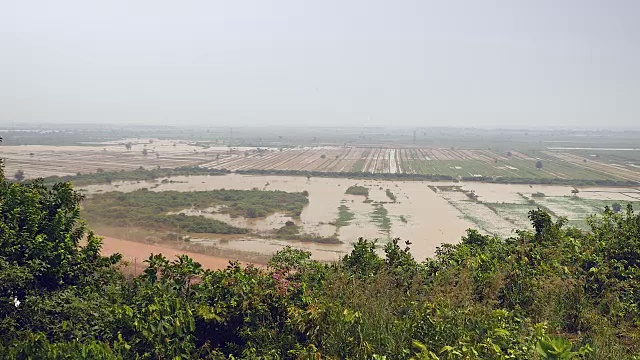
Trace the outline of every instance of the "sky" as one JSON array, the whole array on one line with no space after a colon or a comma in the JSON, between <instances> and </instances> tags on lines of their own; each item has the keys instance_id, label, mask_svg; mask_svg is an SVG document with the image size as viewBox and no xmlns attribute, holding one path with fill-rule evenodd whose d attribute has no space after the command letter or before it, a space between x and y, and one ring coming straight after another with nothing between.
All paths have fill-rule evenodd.
<instances>
[{"instance_id":1,"label":"sky","mask_svg":"<svg viewBox=\"0 0 640 360\"><path fill-rule=\"evenodd\" d=\"M91 123L243 126L260 125L429 126L528 127L538 126L593 127L639 127L640 115L640 0L466 0L385 0L293 0L289 1L201 0L95 0L0 0L0 122Z\"/></svg>"}]
</instances>

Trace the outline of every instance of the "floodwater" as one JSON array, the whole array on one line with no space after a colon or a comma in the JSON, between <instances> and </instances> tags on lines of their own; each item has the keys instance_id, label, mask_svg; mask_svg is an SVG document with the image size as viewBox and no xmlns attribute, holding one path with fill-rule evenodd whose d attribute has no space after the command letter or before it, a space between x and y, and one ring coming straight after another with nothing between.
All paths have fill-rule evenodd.
<instances>
[{"instance_id":1,"label":"floodwater","mask_svg":"<svg viewBox=\"0 0 640 360\"><path fill-rule=\"evenodd\" d=\"M282 176L262 176L232 174L223 176L206 176L172 177L169 183L161 183L161 179L153 184L145 182L116 182L112 184L92 185L83 187L88 194L99 192L115 191L128 192L147 187L152 191L198 191L220 189L233 189L248 190L254 188L294 192L309 191L309 202L296 222L305 233L331 236L337 232L339 238L345 244L331 245L245 238L241 241L225 241L215 246L227 246L238 250L255 251L273 251L287 244L311 251L316 258L335 259L349 252L353 243L360 237L372 239L379 238L383 244L387 239L397 237L412 241L412 253L419 259L431 256L440 243L457 243L468 228L475 226L463 219L463 215L427 186L431 182L408 181L359 180L342 178L314 178ZM184 209L186 213L211 217L260 232L281 227L289 218L280 214L275 214L263 219L232 218L209 209L202 211ZM383 204L388 213L391 224L388 234L371 221L371 214L375 209L374 203L365 203L366 197L344 194L347 188L355 184L370 187L369 199L375 202L390 202ZM338 229L333 225L338 215L338 207L345 204L356 217L348 225ZM385 192L388 187L398 199L392 204ZM404 217L406 223L400 220L400 216Z\"/></svg>"},{"instance_id":2,"label":"floodwater","mask_svg":"<svg viewBox=\"0 0 640 360\"><path fill-rule=\"evenodd\" d=\"M111 184L93 185L82 187L89 194L110 191L128 192L147 187L151 191L199 191L219 189L232 189L247 190L255 188L293 192L309 191L309 202L298 219L292 219L282 214L274 214L262 219L233 218L226 214L217 213L213 208L201 210L186 209L182 211L190 215L201 215L218 219L234 225L251 229L256 233L265 234L284 225L286 221L293 220L305 233L329 236L336 234L343 244L335 245L296 242L243 236L231 238L214 235L192 240L204 244L232 250L260 253L273 253L287 244L310 251L314 258L321 260L336 260L351 250L352 244L360 237L379 240L380 245L394 237L412 241L411 249L415 257L420 260L433 255L440 243L457 243L469 227L479 229L478 225L467 220L482 208L478 203L464 201L466 197L463 193L434 192L427 186L432 185L438 186L457 185L466 190L474 190L481 201L500 203L521 203L526 200L521 194L527 197L536 192L542 192L549 196L571 196L571 186L497 184L470 182L451 183L447 182L366 180L361 179L279 176L266 176L230 174L222 176L206 176L172 177L171 182L161 183L162 178L154 182L115 182ZM632 199L636 196L640 197L640 190L633 188L580 188L580 196L596 199ZM355 216L348 225L338 228L334 224L337 218L340 205L346 205ZM385 229L372 219L372 212L380 205L386 209L390 227ZM345 190L351 185L361 185L369 188L369 199L365 203L366 197L345 194ZM514 225L506 220L503 231L510 232ZM388 188L397 199L394 203L386 194ZM485 208L492 215L499 216ZM492 223L502 219L495 218ZM482 214L476 214L480 219Z\"/></svg>"},{"instance_id":3,"label":"floodwater","mask_svg":"<svg viewBox=\"0 0 640 360\"><path fill-rule=\"evenodd\" d=\"M201 216L222 221L226 223L237 227L248 228L257 231L266 232L273 229L276 229L284 225L287 221L292 220L289 216L281 213L275 213L263 218L248 218L240 216L233 217L229 214L225 213L220 213L218 209L211 207L213 208L201 209L185 209L181 211L175 212L175 214L184 214L190 216Z\"/></svg>"},{"instance_id":4,"label":"floodwater","mask_svg":"<svg viewBox=\"0 0 640 360\"><path fill-rule=\"evenodd\" d=\"M570 196L573 189L571 186L553 185L539 185L517 184L497 184L476 182L458 183L464 190L472 190L479 196L479 200L489 202L502 203L500 202L511 203L519 203L527 201L519 194L530 196L534 193L541 192L548 196Z\"/></svg>"},{"instance_id":5,"label":"floodwater","mask_svg":"<svg viewBox=\"0 0 640 360\"><path fill-rule=\"evenodd\" d=\"M201 238L195 237L191 239L191 243L207 246L214 246L226 250L248 253L267 254L272 254L288 245L311 252L314 259L321 261L336 261L346 254L344 246L312 243L308 242L290 242L282 240L239 236L234 236L234 238L228 237L203 237Z\"/></svg>"}]
</instances>

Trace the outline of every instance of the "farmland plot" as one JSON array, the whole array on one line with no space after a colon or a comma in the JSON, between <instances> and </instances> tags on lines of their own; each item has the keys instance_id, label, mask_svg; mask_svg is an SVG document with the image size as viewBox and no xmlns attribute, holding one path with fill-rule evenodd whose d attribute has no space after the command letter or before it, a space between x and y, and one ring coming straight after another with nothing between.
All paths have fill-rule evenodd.
<instances>
[{"instance_id":1,"label":"farmland plot","mask_svg":"<svg viewBox=\"0 0 640 360\"><path fill-rule=\"evenodd\" d=\"M589 159L584 158L580 156L567 153L549 152L545 152L545 154L556 158L570 164L574 167L580 168L588 171L598 173L607 177L613 176L620 179L635 181L640 181L640 168L617 166L614 164L609 164Z\"/></svg>"},{"instance_id":2,"label":"farmland plot","mask_svg":"<svg viewBox=\"0 0 640 360\"><path fill-rule=\"evenodd\" d=\"M542 151L529 154L512 150L507 152L483 149L427 148L402 148L325 146L286 148L242 148L210 147L179 141L144 139L131 139L132 149L128 151L124 146L129 139L124 141L72 147L7 146L0 148L6 161L6 172L10 174L20 169L27 171L27 178L54 175L72 175L77 173L95 172L99 167L106 171L135 169L141 166L146 168L197 165L207 168L233 171L246 170L388 174L408 174L449 176L455 179L472 178L533 179L551 179L597 181L640 181L640 167L597 161L566 152ZM536 165L538 160L542 161L543 167L538 169Z\"/></svg>"},{"instance_id":3,"label":"farmland plot","mask_svg":"<svg viewBox=\"0 0 640 360\"><path fill-rule=\"evenodd\" d=\"M509 237L512 229L525 229L530 227L528 212L539 207L548 211L554 218L563 217L567 218L569 225L584 228L588 227L585 220L589 215L602 213L605 206L611 207L615 203L623 205L630 203L636 209L640 209L640 190L632 188L585 187L578 189L568 186L474 183L458 183L461 185L449 186L430 186L439 194L463 214L466 219L472 222L483 231ZM465 194L472 192L478 197L474 200Z\"/></svg>"},{"instance_id":4,"label":"farmland plot","mask_svg":"<svg viewBox=\"0 0 640 360\"><path fill-rule=\"evenodd\" d=\"M75 175L77 173L92 173L100 169L107 171L130 170L142 167L149 169L158 167L169 168L196 165L210 160L218 155L223 158L229 157L226 148L205 148L184 142L153 139L127 139L117 142L109 142L80 146L45 146L35 145L13 146L0 146L1 157L5 159L5 170L6 174L12 174L19 170L23 170L27 179L39 177ZM124 146L130 144L130 151Z\"/></svg>"}]
</instances>

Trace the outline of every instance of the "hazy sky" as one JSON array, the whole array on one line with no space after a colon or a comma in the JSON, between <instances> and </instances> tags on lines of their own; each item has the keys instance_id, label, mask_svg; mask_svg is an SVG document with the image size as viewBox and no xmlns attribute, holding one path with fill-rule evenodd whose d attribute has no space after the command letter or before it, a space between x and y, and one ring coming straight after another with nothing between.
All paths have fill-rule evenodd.
<instances>
[{"instance_id":1,"label":"hazy sky","mask_svg":"<svg viewBox=\"0 0 640 360\"><path fill-rule=\"evenodd\" d=\"M0 122L86 122L235 125L273 124L434 126L438 125L513 126L640 126L640 1L592 0L419 1L325 0L259 1L59 0L0 0Z\"/></svg>"}]
</instances>

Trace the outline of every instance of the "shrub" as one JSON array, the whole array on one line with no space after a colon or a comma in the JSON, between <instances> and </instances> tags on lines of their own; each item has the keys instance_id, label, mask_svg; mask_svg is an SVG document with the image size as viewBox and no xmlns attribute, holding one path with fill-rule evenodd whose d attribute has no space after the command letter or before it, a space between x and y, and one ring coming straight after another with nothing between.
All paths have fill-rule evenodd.
<instances>
[{"instance_id":1,"label":"shrub","mask_svg":"<svg viewBox=\"0 0 640 360\"><path fill-rule=\"evenodd\" d=\"M368 196L369 194L369 189L366 187L354 185L348 188L345 192L345 194L355 195Z\"/></svg>"}]
</instances>

